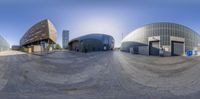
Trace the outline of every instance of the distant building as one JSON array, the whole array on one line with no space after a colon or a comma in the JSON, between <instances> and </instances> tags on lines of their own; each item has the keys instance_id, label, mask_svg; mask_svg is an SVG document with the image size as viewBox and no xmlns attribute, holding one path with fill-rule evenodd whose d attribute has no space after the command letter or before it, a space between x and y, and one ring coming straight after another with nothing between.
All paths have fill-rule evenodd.
<instances>
[{"instance_id":1,"label":"distant building","mask_svg":"<svg viewBox=\"0 0 200 99\"><path fill-rule=\"evenodd\" d=\"M113 50L114 46L114 40L112 36L104 34L91 34L83 36L82 36L74 39L69 42L69 49L71 50L83 52L99 51L102 51Z\"/></svg>"},{"instance_id":2,"label":"distant building","mask_svg":"<svg viewBox=\"0 0 200 99\"><path fill-rule=\"evenodd\" d=\"M1 36L0 37L0 52L6 50L8 50L10 47L9 43Z\"/></svg>"},{"instance_id":3,"label":"distant building","mask_svg":"<svg viewBox=\"0 0 200 99\"><path fill-rule=\"evenodd\" d=\"M20 41L20 46L23 47L28 48L32 48L32 52L33 51L34 51L33 49L40 48L36 50L37 52L39 50L43 51L41 50L47 49L48 45L51 44L56 44L57 35L57 31L51 21L47 19L46 19L42 21L41 21L30 28L23 36ZM41 47L38 47L39 46Z\"/></svg>"},{"instance_id":4,"label":"distant building","mask_svg":"<svg viewBox=\"0 0 200 99\"><path fill-rule=\"evenodd\" d=\"M12 50L20 50L21 47L18 45L12 45Z\"/></svg>"},{"instance_id":5,"label":"distant building","mask_svg":"<svg viewBox=\"0 0 200 99\"><path fill-rule=\"evenodd\" d=\"M67 49L68 48L69 36L69 31L68 30L64 30L62 33L62 44L64 49Z\"/></svg>"}]
</instances>

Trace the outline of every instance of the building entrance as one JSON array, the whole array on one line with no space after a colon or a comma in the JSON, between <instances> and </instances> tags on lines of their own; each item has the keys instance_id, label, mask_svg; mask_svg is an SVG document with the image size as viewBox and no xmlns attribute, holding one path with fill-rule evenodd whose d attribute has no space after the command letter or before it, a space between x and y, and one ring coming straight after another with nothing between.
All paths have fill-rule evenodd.
<instances>
[{"instance_id":1,"label":"building entrance","mask_svg":"<svg viewBox=\"0 0 200 99\"><path fill-rule=\"evenodd\" d=\"M149 45L149 55L158 56L159 56L159 41L151 41Z\"/></svg>"}]
</instances>

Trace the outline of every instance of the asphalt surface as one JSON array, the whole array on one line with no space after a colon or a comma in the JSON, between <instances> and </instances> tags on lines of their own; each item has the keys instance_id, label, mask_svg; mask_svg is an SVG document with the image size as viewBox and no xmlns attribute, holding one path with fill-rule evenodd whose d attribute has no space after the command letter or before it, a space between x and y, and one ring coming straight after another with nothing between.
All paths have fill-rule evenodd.
<instances>
[{"instance_id":1,"label":"asphalt surface","mask_svg":"<svg viewBox=\"0 0 200 99\"><path fill-rule=\"evenodd\" d=\"M79 53L63 51L40 56L38 55L33 55L15 51L8 51L4 52L0 52L0 99L198 99L200 96L200 57L158 57L137 55L116 51L84 53Z\"/></svg>"}]
</instances>

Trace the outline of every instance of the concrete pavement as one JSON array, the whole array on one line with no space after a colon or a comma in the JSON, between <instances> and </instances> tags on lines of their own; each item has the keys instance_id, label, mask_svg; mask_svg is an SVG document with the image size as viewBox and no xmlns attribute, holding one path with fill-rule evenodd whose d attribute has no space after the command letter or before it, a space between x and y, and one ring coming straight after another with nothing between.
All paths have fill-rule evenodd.
<instances>
[{"instance_id":1,"label":"concrete pavement","mask_svg":"<svg viewBox=\"0 0 200 99\"><path fill-rule=\"evenodd\" d=\"M9 51L5 52L0 52L0 95L1 99L189 99L197 99L200 95L200 71L200 57L158 57L137 55L133 55L117 51L111 52L104 52L80 53L61 51L42 56L33 55L15 51Z\"/></svg>"}]
</instances>

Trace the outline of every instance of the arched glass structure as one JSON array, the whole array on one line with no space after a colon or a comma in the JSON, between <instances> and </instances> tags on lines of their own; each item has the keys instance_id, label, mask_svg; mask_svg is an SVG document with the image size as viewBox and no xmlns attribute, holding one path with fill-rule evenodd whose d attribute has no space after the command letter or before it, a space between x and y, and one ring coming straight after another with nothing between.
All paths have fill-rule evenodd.
<instances>
[{"instance_id":1,"label":"arched glass structure","mask_svg":"<svg viewBox=\"0 0 200 99\"><path fill-rule=\"evenodd\" d=\"M8 50L10 47L9 43L1 36L0 37L0 51Z\"/></svg>"},{"instance_id":2,"label":"arched glass structure","mask_svg":"<svg viewBox=\"0 0 200 99\"><path fill-rule=\"evenodd\" d=\"M139 51L142 52L138 49L142 49L147 51L149 51L145 53L152 54L150 53L154 50L151 50L151 46L153 49L154 45L158 50L159 52L164 50L166 56L170 56L174 54L175 52L180 53L177 55L180 55L189 50L197 50L200 45L200 37L198 33L187 27L179 24L166 22L158 22L160 23L155 23L146 25L135 30L127 35L122 41L121 50L124 51L128 51L132 50L139 53ZM145 47L146 45L146 49Z\"/></svg>"}]
</instances>

